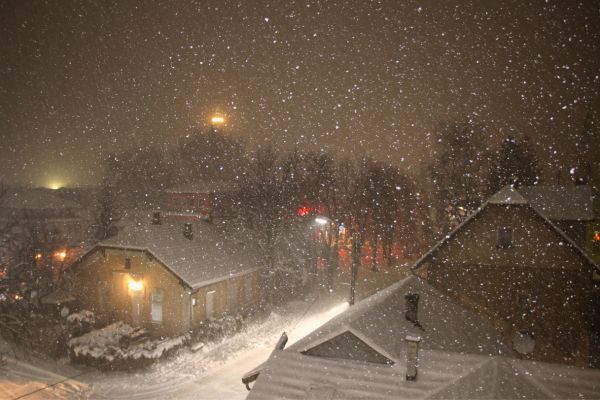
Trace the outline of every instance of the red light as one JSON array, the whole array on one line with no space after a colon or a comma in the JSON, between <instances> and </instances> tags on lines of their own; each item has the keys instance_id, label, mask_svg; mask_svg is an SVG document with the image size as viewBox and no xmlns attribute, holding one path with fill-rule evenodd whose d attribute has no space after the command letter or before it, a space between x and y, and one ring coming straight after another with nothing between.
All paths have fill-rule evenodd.
<instances>
[{"instance_id":1,"label":"red light","mask_svg":"<svg viewBox=\"0 0 600 400\"><path fill-rule=\"evenodd\" d=\"M311 208L307 207L300 207L299 209L298 207L297 214L300 216L306 216L310 214L311 210Z\"/></svg>"}]
</instances>

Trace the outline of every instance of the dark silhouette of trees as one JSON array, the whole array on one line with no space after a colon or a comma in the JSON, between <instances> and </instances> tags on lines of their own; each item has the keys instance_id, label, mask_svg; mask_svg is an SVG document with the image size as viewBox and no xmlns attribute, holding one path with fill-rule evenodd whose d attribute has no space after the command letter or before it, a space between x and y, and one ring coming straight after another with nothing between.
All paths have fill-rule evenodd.
<instances>
[{"instance_id":1,"label":"dark silhouette of trees","mask_svg":"<svg viewBox=\"0 0 600 400\"><path fill-rule=\"evenodd\" d=\"M106 161L105 176L113 190L114 195L121 206L129 208L148 208L158 206L164 195L165 190L173 185L174 175L173 163L169 160L165 152L153 147L149 146L138 149L125 151L108 157Z\"/></svg>"},{"instance_id":2,"label":"dark silhouette of trees","mask_svg":"<svg viewBox=\"0 0 600 400\"><path fill-rule=\"evenodd\" d=\"M114 236L117 232L117 223L120 219L115 191L115 189L110 183L109 179L105 178L102 186L98 195L95 228L95 239L99 241L103 240L109 237Z\"/></svg>"},{"instance_id":3,"label":"dark silhouette of trees","mask_svg":"<svg viewBox=\"0 0 600 400\"><path fill-rule=\"evenodd\" d=\"M175 160L178 166L179 183L191 184L203 181L230 181L238 179L247 164L244 144L235 138L227 135L212 125L205 133L196 129L180 140L178 148L175 154Z\"/></svg>"},{"instance_id":4,"label":"dark silhouette of trees","mask_svg":"<svg viewBox=\"0 0 600 400\"><path fill-rule=\"evenodd\" d=\"M509 184L517 186L527 185L531 185L539 180L539 170L537 165L537 161L533 147L527 139L519 140L515 138L507 138L502 143L493 160L493 165L490 171L489 178L490 193L494 193L501 188Z\"/></svg>"},{"instance_id":5,"label":"dark silhouette of trees","mask_svg":"<svg viewBox=\"0 0 600 400\"><path fill-rule=\"evenodd\" d=\"M488 156L488 151L483 142L484 128L469 120L459 122L452 122L440 125L434 135L434 160L430 168L430 176L432 188L432 200L439 233L444 233L461 222L464 218L480 205L484 198L487 187L487 172L485 168Z\"/></svg>"}]
</instances>

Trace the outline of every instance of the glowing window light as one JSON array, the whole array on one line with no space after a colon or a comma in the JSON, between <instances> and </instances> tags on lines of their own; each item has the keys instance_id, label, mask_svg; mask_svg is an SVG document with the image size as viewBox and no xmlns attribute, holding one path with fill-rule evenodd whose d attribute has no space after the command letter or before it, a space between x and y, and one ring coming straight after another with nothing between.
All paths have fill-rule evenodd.
<instances>
[{"instance_id":1,"label":"glowing window light","mask_svg":"<svg viewBox=\"0 0 600 400\"><path fill-rule=\"evenodd\" d=\"M36 253L34 257L35 261L41 261L43 257L43 254L41 253Z\"/></svg>"},{"instance_id":2,"label":"glowing window light","mask_svg":"<svg viewBox=\"0 0 600 400\"><path fill-rule=\"evenodd\" d=\"M600 231L595 231L593 235L593 236L592 240L597 243L599 243L600 241Z\"/></svg>"}]
</instances>

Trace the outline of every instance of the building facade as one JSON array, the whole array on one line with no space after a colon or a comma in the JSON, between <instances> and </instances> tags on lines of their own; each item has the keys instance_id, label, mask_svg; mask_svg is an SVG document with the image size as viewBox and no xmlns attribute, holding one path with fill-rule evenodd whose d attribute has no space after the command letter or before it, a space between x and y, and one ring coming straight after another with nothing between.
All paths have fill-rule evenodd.
<instances>
[{"instance_id":1,"label":"building facade","mask_svg":"<svg viewBox=\"0 0 600 400\"><path fill-rule=\"evenodd\" d=\"M157 334L176 335L198 328L202 323L226 314L249 313L257 304L261 296L260 285L260 268L255 248L246 242L231 240L222 229L207 222L200 221L196 223L148 223L127 227L116 236L98 244L81 259L72 269L71 277L73 293L83 307L92 311L104 322L124 321L135 326L142 326Z\"/></svg>"},{"instance_id":2,"label":"building facade","mask_svg":"<svg viewBox=\"0 0 600 400\"><path fill-rule=\"evenodd\" d=\"M599 296L597 275L598 267L593 261L571 238L514 188L506 187L497 193L472 215L422 257L413 268L421 276L468 308L483 316L501 330L505 342L515 349L526 359L564 363L585 366L598 363L598 312Z\"/></svg>"}]
</instances>

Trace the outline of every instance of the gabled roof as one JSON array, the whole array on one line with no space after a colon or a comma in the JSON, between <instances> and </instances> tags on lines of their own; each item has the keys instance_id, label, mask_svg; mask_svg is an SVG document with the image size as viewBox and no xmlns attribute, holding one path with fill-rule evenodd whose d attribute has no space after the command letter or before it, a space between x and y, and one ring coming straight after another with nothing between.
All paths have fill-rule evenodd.
<instances>
[{"instance_id":1,"label":"gabled roof","mask_svg":"<svg viewBox=\"0 0 600 400\"><path fill-rule=\"evenodd\" d=\"M96 247L119 248L129 250L147 251L190 287L194 289L229 277L250 272L259 268L261 264L258 250L247 237L244 241L235 239L236 235L226 234L224 226L200 221L192 224L193 234L193 239L189 240L183 236L183 223L164 223L157 225L147 222L127 226L115 236L99 243Z\"/></svg>"},{"instance_id":2,"label":"gabled roof","mask_svg":"<svg viewBox=\"0 0 600 400\"><path fill-rule=\"evenodd\" d=\"M404 340L407 335L422 337L422 347L429 349L443 349L450 351L489 354L507 354L512 352L503 343L500 335L491 325L475 314L467 310L417 276L411 276L365 299L333 319L289 348L296 351L303 352L323 343L324 339L332 337L350 330L377 351L397 362L405 357L405 345ZM405 297L407 293L419 293L418 312L419 327L405 318Z\"/></svg>"},{"instance_id":3,"label":"gabled roof","mask_svg":"<svg viewBox=\"0 0 600 400\"><path fill-rule=\"evenodd\" d=\"M405 381L406 364L402 362L391 366L377 364L306 356L296 352L276 350L267 361L265 368L249 393L247 399L322 399L496 399L519 399L564 398L597 399L600 388L600 371L559 365L511 359L503 357L453 353L426 350L419 352L418 376L416 381Z\"/></svg>"},{"instance_id":4,"label":"gabled roof","mask_svg":"<svg viewBox=\"0 0 600 400\"><path fill-rule=\"evenodd\" d=\"M600 389L600 371L518 360L504 357L512 353L500 342L500 334L486 322L457 304L416 276L412 276L358 303L285 350L275 350L263 365L245 376L259 375L247 399L305 399L309 398L330 399L372 398L381 399L486 398L498 399L515 398L594 398ZM379 353L394 359L392 365L342 357L306 355L306 350L319 346L345 332L350 332ZM420 337L418 360L418 376L416 381L406 381L406 346L405 339L407 335ZM406 320L404 298L407 293L420 294L418 319L423 329ZM344 352L343 344L337 341L340 351Z\"/></svg>"},{"instance_id":5,"label":"gabled roof","mask_svg":"<svg viewBox=\"0 0 600 400\"><path fill-rule=\"evenodd\" d=\"M462 228L470 223L476 218L490 205L522 206L529 207L552 229L561 237L585 260L592 266L600 271L600 267L595 262L585 251L576 244L574 240L570 237L553 222L539 209L522 195L519 190L510 185L503 188L491 197L461 223L439 241L427 252L420 258L415 263L412 268L413 270L417 268L443 245L456 235Z\"/></svg>"},{"instance_id":6,"label":"gabled roof","mask_svg":"<svg viewBox=\"0 0 600 400\"><path fill-rule=\"evenodd\" d=\"M537 185L519 187L519 192L530 201L532 205L542 212L549 219L555 221L589 221L594 219L593 206L593 196L591 188L585 185L553 186L547 186Z\"/></svg>"},{"instance_id":7,"label":"gabled roof","mask_svg":"<svg viewBox=\"0 0 600 400\"><path fill-rule=\"evenodd\" d=\"M348 332L359 338L374 351L398 364L406 357L405 336L417 336L422 338L421 348L490 355L511 354L511 350L503 344L501 336L488 322L464 308L417 276L412 275L361 301L289 347L286 351L304 353ZM419 327L407 320L405 314L405 297L407 293L419 293L418 314ZM266 363L245 374L244 380L252 381L268 363ZM340 358L347 358L346 354L353 352L339 345Z\"/></svg>"}]
</instances>

